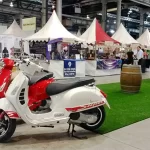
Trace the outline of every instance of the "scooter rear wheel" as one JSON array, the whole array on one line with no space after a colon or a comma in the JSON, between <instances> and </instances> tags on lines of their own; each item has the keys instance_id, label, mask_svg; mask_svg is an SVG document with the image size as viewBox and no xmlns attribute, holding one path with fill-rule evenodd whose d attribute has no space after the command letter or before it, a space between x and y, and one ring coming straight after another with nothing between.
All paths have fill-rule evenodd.
<instances>
[{"instance_id":1,"label":"scooter rear wheel","mask_svg":"<svg viewBox=\"0 0 150 150\"><path fill-rule=\"evenodd\" d=\"M9 118L7 114L3 111L0 111L1 115L3 113L2 117L0 119L0 142L2 143L6 142L11 138L15 131L16 127L16 120L14 119Z\"/></svg>"},{"instance_id":2,"label":"scooter rear wheel","mask_svg":"<svg viewBox=\"0 0 150 150\"><path fill-rule=\"evenodd\" d=\"M103 123L105 119L105 111L104 106L100 106L102 107L99 107L89 110L84 113L89 114L93 115L91 114L93 114L97 116L97 119L95 123L90 124L86 123L87 124L83 123L85 124L80 124L81 127L87 130L94 131L101 127L101 126Z\"/></svg>"}]
</instances>

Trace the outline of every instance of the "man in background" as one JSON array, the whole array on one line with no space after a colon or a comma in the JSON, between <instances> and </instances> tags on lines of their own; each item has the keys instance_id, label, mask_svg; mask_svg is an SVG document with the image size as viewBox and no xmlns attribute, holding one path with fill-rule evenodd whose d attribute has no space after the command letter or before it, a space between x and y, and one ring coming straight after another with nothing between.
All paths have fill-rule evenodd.
<instances>
[{"instance_id":1,"label":"man in background","mask_svg":"<svg viewBox=\"0 0 150 150\"><path fill-rule=\"evenodd\" d=\"M137 49L137 56L136 57L138 61L138 65L142 65L142 61L144 56L143 52L140 46L138 46Z\"/></svg>"}]
</instances>

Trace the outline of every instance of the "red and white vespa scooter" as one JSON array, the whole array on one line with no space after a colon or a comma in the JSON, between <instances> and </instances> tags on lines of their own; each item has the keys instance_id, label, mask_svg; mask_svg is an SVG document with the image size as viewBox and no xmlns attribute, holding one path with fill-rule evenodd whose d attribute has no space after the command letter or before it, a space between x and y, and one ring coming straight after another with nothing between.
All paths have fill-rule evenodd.
<instances>
[{"instance_id":1,"label":"red and white vespa scooter","mask_svg":"<svg viewBox=\"0 0 150 150\"><path fill-rule=\"evenodd\" d=\"M104 121L105 117L104 105L106 104L109 108L109 105L106 99L105 94L98 89L93 83L96 82L91 78L82 78L63 80L58 80L48 85L45 92L50 96L51 100L50 111L45 113L36 114L29 109L28 104L28 95L29 85L31 81L27 74L31 66L35 68L39 68L39 66L28 60L24 60L22 64L20 64L20 68L26 65L26 68L17 75L10 85L6 93L6 99L1 101L0 106L0 110L4 113L1 113L0 120L0 142L4 142L11 138L16 128L16 122L17 116L15 119L8 116L6 112L10 111L14 113L18 114L18 118L21 118L26 123L34 127L53 127L58 124L68 123L73 125L72 132L72 136L74 136L74 125L77 125L89 130L93 131L97 129L101 126Z\"/></svg>"}]
</instances>

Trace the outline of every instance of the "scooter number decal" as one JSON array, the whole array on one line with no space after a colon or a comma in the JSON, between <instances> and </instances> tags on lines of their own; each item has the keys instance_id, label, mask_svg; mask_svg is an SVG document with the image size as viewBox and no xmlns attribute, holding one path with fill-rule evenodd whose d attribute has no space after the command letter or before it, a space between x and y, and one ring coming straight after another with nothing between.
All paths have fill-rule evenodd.
<instances>
[{"instance_id":1,"label":"scooter number decal","mask_svg":"<svg viewBox=\"0 0 150 150\"><path fill-rule=\"evenodd\" d=\"M100 102L94 103L87 105L85 105L83 109L87 109L90 108L104 104L104 101Z\"/></svg>"},{"instance_id":2,"label":"scooter number decal","mask_svg":"<svg viewBox=\"0 0 150 150\"><path fill-rule=\"evenodd\" d=\"M78 111L85 110L91 108L97 107L105 104L105 102L103 101L99 102L93 103L87 105L79 106L71 108L66 108L67 111L77 112Z\"/></svg>"}]
</instances>

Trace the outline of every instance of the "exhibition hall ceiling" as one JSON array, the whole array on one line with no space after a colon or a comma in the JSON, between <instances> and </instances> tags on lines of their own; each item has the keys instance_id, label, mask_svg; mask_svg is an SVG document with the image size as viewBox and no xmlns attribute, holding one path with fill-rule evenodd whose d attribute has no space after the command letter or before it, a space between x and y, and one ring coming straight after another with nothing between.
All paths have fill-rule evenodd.
<instances>
[{"instance_id":1,"label":"exhibition hall ceiling","mask_svg":"<svg viewBox=\"0 0 150 150\"><path fill-rule=\"evenodd\" d=\"M13 18L19 18L20 13L26 17L36 16L40 23L41 16L42 4L41 0L0 0L0 23L7 23L12 22ZM62 0L63 4L62 9L63 14L64 14L81 17L86 18L87 16L91 19L95 18L96 16L99 20L101 18L102 4L102 0ZM134 6L134 9L132 9L132 13L130 15L131 18L135 19L139 19L140 15L139 14L139 7L148 8L148 7L138 3L136 3L131 0L122 0L122 16L128 16L128 13L133 6ZM107 8L108 13L116 14L117 6L117 4L115 0L106 0L108 1ZM53 5L56 6L56 0L48 0L48 9L50 13L52 11L52 7Z\"/></svg>"}]
</instances>

